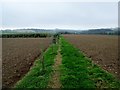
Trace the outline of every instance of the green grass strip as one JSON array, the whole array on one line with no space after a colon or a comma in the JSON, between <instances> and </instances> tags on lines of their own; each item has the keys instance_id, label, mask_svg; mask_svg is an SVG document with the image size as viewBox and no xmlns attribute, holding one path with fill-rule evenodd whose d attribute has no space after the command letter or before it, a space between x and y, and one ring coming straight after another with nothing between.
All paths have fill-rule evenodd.
<instances>
[{"instance_id":1,"label":"green grass strip","mask_svg":"<svg viewBox=\"0 0 120 90\"><path fill-rule=\"evenodd\" d=\"M60 78L62 85L63 88L120 88L120 81L116 79L113 75L104 70L98 66L92 63L90 59L85 57L83 53L81 52L80 51L80 50L76 48L68 42L62 37L61 40L61 49L62 59L61 72L61 76Z\"/></svg>"},{"instance_id":2,"label":"green grass strip","mask_svg":"<svg viewBox=\"0 0 120 90\"><path fill-rule=\"evenodd\" d=\"M42 65L40 61L40 59L39 59L35 61L33 66L30 70L23 78L23 79L18 82L15 86L15 88L46 88L48 84L48 80L49 81L52 70L52 66L54 63L54 59L57 53L58 47L58 45L52 45L52 46L48 48L46 52L45 51L44 56L45 60L44 58L45 66L45 72L43 73L41 69L42 69Z\"/></svg>"}]
</instances>

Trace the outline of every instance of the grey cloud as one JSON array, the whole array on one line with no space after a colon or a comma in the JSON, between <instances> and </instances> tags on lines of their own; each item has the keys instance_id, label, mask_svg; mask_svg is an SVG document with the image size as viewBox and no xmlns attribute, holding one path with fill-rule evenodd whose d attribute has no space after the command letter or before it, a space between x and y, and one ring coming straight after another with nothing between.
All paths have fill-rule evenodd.
<instances>
[{"instance_id":1,"label":"grey cloud","mask_svg":"<svg viewBox=\"0 0 120 90\"><path fill-rule=\"evenodd\" d=\"M67 28L72 27L77 29L84 28L90 28L99 27L97 28L104 27L116 27L117 25L118 15L117 8L117 3L106 2L102 3L97 3L93 2L87 3L78 2L70 3L65 2L63 3L9 3L5 3L2 8L3 12L3 27L7 28L12 27L19 27L32 27L47 28L51 28L62 27Z\"/></svg>"}]
</instances>

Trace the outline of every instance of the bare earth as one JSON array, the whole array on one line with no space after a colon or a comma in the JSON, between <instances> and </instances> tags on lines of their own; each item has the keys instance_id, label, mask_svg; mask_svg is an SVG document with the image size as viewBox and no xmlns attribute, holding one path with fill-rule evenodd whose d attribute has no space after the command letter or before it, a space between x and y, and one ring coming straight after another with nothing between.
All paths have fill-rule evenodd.
<instances>
[{"instance_id":1,"label":"bare earth","mask_svg":"<svg viewBox=\"0 0 120 90\"><path fill-rule=\"evenodd\" d=\"M35 60L40 54L41 49L45 50L50 44L52 40L51 38L3 38L2 43L2 80L3 86L1 87L6 88L7 88L12 86L26 74L29 70Z\"/></svg>"},{"instance_id":2,"label":"bare earth","mask_svg":"<svg viewBox=\"0 0 120 90\"><path fill-rule=\"evenodd\" d=\"M53 66L53 71L51 79L49 83L48 84L48 88L60 88L61 86L60 79L59 81L60 77L60 70L59 66L61 65L61 60L62 62L60 51L60 47L59 45L58 53L55 59L55 62Z\"/></svg>"},{"instance_id":3,"label":"bare earth","mask_svg":"<svg viewBox=\"0 0 120 90\"><path fill-rule=\"evenodd\" d=\"M72 44L78 48L87 56L92 59L94 63L95 63L104 69L112 73L120 78L120 64L118 52L118 36L114 36L102 35L64 35L65 38Z\"/></svg>"}]
</instances>

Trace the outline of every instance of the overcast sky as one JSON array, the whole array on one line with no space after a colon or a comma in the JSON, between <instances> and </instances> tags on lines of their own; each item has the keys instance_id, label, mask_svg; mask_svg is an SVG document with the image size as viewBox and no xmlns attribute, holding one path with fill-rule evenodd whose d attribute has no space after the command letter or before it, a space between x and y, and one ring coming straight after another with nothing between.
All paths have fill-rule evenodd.
<instances>
[{"instance_id":1,"label":"overcast sky","mask_svg":"<svg viewBox=\"0 0 120 90\"><path fill-rule=\"evenodd\" d=\"M98 28L106 28L117 27L118 25L118 3L116 2L34 2L34 0L29 0L33 2L12 2L10 3L6 1L7 2L2 3L2 27L5 28L57 28L74 29L79 29Z\"/></svg>"}]
</instances>

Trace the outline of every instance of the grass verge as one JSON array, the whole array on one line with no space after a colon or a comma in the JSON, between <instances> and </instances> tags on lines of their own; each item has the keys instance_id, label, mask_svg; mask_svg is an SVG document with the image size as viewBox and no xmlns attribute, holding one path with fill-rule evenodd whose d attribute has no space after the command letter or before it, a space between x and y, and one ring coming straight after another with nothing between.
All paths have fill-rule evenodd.
<instances>
[{"instance_id":1,"label":"grass verge","mask_svg":"<svg viewBox=\"0 0 120 90\"><path fill-rule=\"evenodd\" d=\"M28 73L24 76L22 80L21 80L16 84L14 88L46 88L48 84L49 79L52 71L52 66L54 63L54 59L57 53L58 47L58 45L52 45L52 46L48 48L46 52L44 54L45 71L43 73L41 69L42 69L42 65L40 61L40 59L39 59L35 61L33 66Z\"/></svg>"},{"instance_id":2,"label":"grass verge","mask_svg":"<svg viewBox=\"0 0 120 90\"><path fill-rule=\"evenodd\" d=\"M81 52L76 48L68 42L62 37L61 40L61 50L62 58L61 73L60 80L61 78L62 87L65 88L120 88L120 81L118 80L111 74L106 71L103 70L103 69L92 63L90 59L85 57L82 52Z\"/></svg>"}]
</instances>

